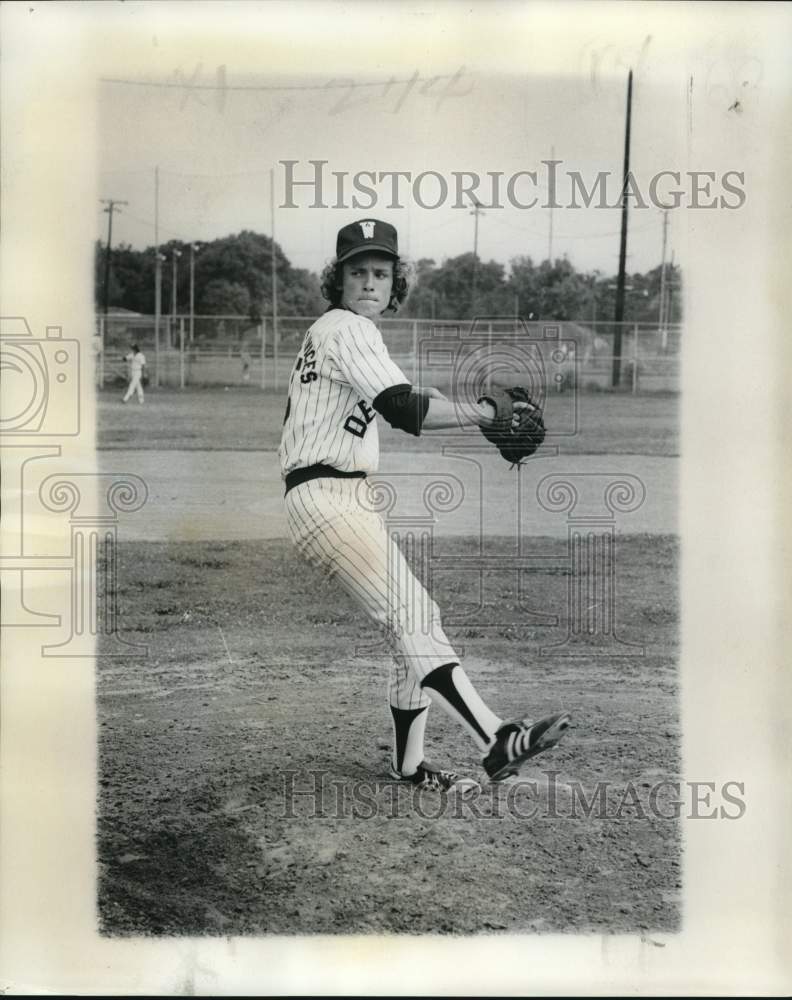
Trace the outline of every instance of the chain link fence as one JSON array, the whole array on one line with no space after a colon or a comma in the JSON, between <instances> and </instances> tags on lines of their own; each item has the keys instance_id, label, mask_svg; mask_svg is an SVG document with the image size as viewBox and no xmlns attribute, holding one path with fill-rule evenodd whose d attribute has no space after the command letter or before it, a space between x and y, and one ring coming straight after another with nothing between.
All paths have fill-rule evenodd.
<instances>
[{"instance_id":1,"label":"chain link fence","mask_svg":"<svg viewBox=\"0 0 792 1000\"><path fill-rule=\"evenodd\" d=\"M633 323L528 321L501 317L482 317L476 320L421 320L389 318L378 321L391 356L413 382L449 390L452 370L479 354L485 366L490 358L512 370L541 365L549 392L575 388L584 392L612 389L617 366L620 390L632 392L678 392L680 387L681 326ZM110 315L97 317L96 353L97 384L101 387L120 386L129 378L125 357L134 343L145 354L151 386L250 386L283 392L306 331L317 317L279 317L275 327L270 316L258 322L240 316L161 316L158 325L154 316Z\"/></svg>"}]
</instances>

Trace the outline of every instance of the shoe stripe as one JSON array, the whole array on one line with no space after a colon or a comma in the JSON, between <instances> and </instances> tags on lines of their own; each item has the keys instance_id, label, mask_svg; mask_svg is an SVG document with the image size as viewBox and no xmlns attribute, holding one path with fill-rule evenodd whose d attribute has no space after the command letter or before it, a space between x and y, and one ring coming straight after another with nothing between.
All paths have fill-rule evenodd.
<instances>
[{"instance_id":1,"label":"shoe stripe","mask_svg":"<svg viewBox=\"0 0 792 1000\"><path fill-rule=\"evenodd\" d=\"M408 776L402 774L391 765L389 771L393 779L413 784L416 788L424 790L442 790L450 788L460 780L459 773L441 770L428 770L420 764L415 773Z\"/></svg>"},{"instance_id":2,"label":"shoe stripe","mask_svg":"<svg viewBox=\"0 0 792 1000\"><path fill-rule=\"evenodd\" d=\"M484 760L485 770L489 773L491 780L501 780L511 774L516 774L524 761L553 746L560 740L569 725L569 713L560 713L535 723L525 720L511 724L508 731L498 736L494 745ZM503 741L498 748L498 739Z\"/></svg>"}]
</instances>

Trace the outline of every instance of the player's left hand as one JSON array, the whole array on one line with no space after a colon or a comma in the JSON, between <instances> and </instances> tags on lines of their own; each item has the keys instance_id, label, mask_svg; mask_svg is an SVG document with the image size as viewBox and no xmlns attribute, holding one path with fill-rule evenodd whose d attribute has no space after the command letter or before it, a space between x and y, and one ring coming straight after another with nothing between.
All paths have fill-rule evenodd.
<instances>
[{"instance_id":1,"label":"player's left hand","mask_svg":"<svg viewBox=\"0 0 792 1000\"><path fill-rule=\"evenodd\" d=\"M443 394L440 390L435 387L428 387L421 390L422 394L430 398L434 398L448 401L446 400L449 398Z\"/></svg>"},{"instance_id":2,"label":"player's left hand","mask_svg":"<svg viewBox=\"0 0 792 1000\"><path fill-rule=\"evenodd\" d=\"M487 439L494 443L506 461L519 465L522 459L534 453L543 442L545 435L545 429L541 407L532 400L527 390L519 385L506 389L496 389L486 396L480 398L479 403L486 402L495 409L495 416L490 424L481 427L482 432Z\"/></svg>"}]
</instances>

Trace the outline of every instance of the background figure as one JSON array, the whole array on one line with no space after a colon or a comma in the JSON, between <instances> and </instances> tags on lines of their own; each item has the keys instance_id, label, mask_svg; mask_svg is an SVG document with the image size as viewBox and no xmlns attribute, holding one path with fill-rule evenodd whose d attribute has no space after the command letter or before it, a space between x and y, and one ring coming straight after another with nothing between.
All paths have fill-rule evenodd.
<instances>
[{"instance_id":1,"label":"background figure","mask_svg":"<svg viewBox=\"0 0 792 1000\"><path fill-rule=\"evenodd\" d=\"M144 355L140 350L137 344L133 344L129 353L124 357L129 367L129 385L122 401L125 403L131 398L134 392L137 392L138 400L140 404L144 404L144 394L142 381L144 370L146 366L146 360Z\"/></svg>"}]
</instances>

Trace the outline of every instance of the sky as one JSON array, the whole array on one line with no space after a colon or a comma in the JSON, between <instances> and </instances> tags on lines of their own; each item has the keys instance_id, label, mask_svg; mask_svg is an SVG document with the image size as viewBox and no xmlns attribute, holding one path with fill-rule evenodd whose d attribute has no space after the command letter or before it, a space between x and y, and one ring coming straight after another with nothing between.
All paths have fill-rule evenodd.
<instances>
[{"instance_id":1,"label":"sky","mask_svg":"<svg viewBox=\"0 0 792 1000\"><path fill-rule=\"evenodd\" d=\"M456 196L456 174L467 171L483 178L476 192L485 209L479 216L478 251L481 258L507 263L514 256L527 255L536 261L566 255L577 268L613 274L617 271L621 215L618 199L623 162L627 72L621 61L598 73L597 59L583 51L573 72L557 75L535 70L501 72L469 64L466 51L437 69L426 53L376 71L273 74L237 72L228 52L176 65L170 71L103 75L97 84L99 196L128 201L114 218L113 240L141 249L155 242L155 167L159 167L159 239L207 240L247 229L271 234L270 169L275 179L275 236L294 265L318 271L333 253L336 230L351 221L373 215L396 224L403 250L409 257L443 259L474 250L474 223L469 195ZM636 59L630 163L647 207L633 208L630 217L627 270L643 272L661 263L663 215L649 195L649 181L662 170L685 171L685 88L652 79L650 40ZM361 209L353 207L353 176L361 172L409 172L411 178L398 180L398 208L391 207L391 179L375 183L376 204L360 195ZM589 191L601 170L609 173L605 200L610 207L572 207L570 172L577 172ZM287 161L294 161L293 179L314 179L313 160L322 160L324 208L313 207L311 189L298 187L287 208ZM680 261L676 212L669 212L668 253ZM548 208L549 159L558 160L556 208ZM411 180L432 170L449 186L445 200L439 178L426 175L415 188ZM97 204L99 237L105 239L106 218ZM658 187L656 201L675 187L670 178ZM336 174L345 175L339 207ZM531 170L537 177L519 176L508 191L510 177ZM503 174L495 196L491 173Z\"/></svg>"}]
</instances>

